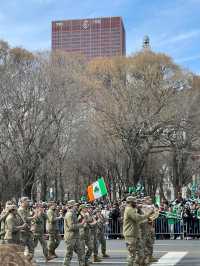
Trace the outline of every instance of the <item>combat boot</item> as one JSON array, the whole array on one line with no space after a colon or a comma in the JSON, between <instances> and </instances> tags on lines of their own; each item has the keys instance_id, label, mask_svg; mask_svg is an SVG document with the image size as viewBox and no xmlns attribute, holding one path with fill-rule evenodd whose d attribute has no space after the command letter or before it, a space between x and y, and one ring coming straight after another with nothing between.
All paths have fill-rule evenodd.
<instances>
[{"instance_id":1,"label":"combat boot","mask_svg":"<svg viewBox=\"0 0 200 266\"><path fill-rule=\"evenodd\" d=\"M86 263L85 261L85 266L90 266L91 264L91 262L87 261Z\"/></svg>"},{"instance_id":2,"label":"combat boot","mask_svg":"<svg viewBox=\"0 0 200 266\"><path fill-rule=\"evenodd\" d=\"M153 256L150 258L150 261L151 263L156 262L158 262L158 259Z\"/></svg>"},{"instance_id":3,"label":"combat boot","mask_svg":"<svg viewBox=\"0 0 200 266\"><path fill-rule=\"evenodd\" d=\"M55 255L55 258L58 258L58 256L55 252L55 249L52 253L54 257Z\"/></svg>"},{"instance_id":4,"label":"combat boot","mask_svg":"<svg viewBox=\"0 0 200 266\"><path fill-rule=\"evenodd\" d=\"M56 257L53 255L49 255L45 258L46 262L47 262L54 259Z\"/></svg>"},{"instance_id":5,"label":"combat boot","mask_svg":"<svg viewBox=\"0 0 200 266\"><path fill-rule=\"evenodd\" d=\"M90 266L92 263L90 260L86 259L85 262L85 266Z\"/></svg>"},{"instance_id":6,"label":"combat boot","mask_svg":"<svg viewBox=\"0 0 200 266\"><path fill-rule=\"evenodd\" d=\"M102 255L103 258L109 258L110 256L108 254L104 253Z\"/></svg>"},{"instance_id":7,"label":"combat boot","mask_svg":"<svg viewBox=\"0 0 200 266\"><path fill-rule=\"evenodd\" d=\"M93 262L101 262L102 261L99 256L95 255L93 257Z\"/></svg>"},{"instance_id":8,"label":"combat boot","mask_svg":"<svg viewBox=\"0 0 200 266\"><path fill-rule=\"evenodd\" d=\"M150 265L150 258L148 257L146 257L144 261L144 264L145 266Z\"/></svg>"},{"instance_id":9,"label":"combat boot","mask_svg":"<svg viewBox=\"0 0 200 266\"><path fill-rule=\"evenodd\" d=\"M57 258L57 256L53 254L54 253L49 251L48 254L48 258L55 259L53 258Z\"/></svg>"}]
</instances>

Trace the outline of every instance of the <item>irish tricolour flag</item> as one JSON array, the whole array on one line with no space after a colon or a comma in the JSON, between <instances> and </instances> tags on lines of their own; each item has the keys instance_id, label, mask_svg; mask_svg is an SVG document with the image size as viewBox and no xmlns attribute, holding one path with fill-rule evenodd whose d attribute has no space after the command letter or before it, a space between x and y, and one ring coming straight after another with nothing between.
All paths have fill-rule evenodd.
<instances>
[{"instance_id":1,"label":"irish tricolour flag","mask_svg":"<svg viewBox=\"0 0 200 266\"><path fill-rule=\"evenodd\" d=\"M88 196L89 201L94 201L94 200L99 198L108 194L104 179L102 178L100 178L100 179L89 186L88 186L87 190Z\"/></svg>"}]
</instances>

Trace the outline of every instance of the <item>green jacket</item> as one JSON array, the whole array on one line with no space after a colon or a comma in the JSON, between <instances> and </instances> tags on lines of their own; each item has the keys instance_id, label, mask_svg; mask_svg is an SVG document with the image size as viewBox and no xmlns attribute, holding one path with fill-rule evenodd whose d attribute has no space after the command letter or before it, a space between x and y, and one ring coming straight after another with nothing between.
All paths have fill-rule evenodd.
<instances>
[{"instance_id":1,"label":"green jacket","mask_svg":"<svg viewBox=\"0 0 200 266\"><path fill-rule=\"evenodd\" d=\"M123 223L123 234L125 238L125 239L134 238L138 238L140 235L140 224L145 221L148 217L147 215L141 215L137 213L137 209L130 206L127 206L125 209Z\"/></svg>"}]
</instances>

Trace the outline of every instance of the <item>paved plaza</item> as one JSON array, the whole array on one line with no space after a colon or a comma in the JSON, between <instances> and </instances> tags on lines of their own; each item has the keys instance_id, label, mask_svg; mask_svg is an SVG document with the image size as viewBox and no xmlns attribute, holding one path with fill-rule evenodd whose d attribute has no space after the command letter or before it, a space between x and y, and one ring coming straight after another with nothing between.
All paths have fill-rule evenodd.
<instances>
[{"instance_id":1,"label":"paved plaza","mask_svg":"<svg viewBox=\"0 0 200 266\"><path fill-rule=\"evenodd\" d=\"M175 266L173 265L181 266L179 265L186 266L200 266L200 240L162 240L160 241L156 241L154 249L155 256L159 259L158 263L152 264L152 266L157 266L155 265L164 266ZM91 265L98 265L109 266L107 265L119 266L126 265L126 256L127 254L125 246L124 241L118 240L108 240L107 243L108 249L108 253L112 256L108 259L106 259L100 263L95 263ZM62 242L57 250L57 254L59 255L59 258L55 259L50 262L46 263L44 262L44 258L42 254L41 248L38 246L35 253L35 258L39 266L61 266L64 258L65 249L64 242ZM75 255L71 265L73 266L78 265L77 258Z\"/></svg>"}]
</instances>

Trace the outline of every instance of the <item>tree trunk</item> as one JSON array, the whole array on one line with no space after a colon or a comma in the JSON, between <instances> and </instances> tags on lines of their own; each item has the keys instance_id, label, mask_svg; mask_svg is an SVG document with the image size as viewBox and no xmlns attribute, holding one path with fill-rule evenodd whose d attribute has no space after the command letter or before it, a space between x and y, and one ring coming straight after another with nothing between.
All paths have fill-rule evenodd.
<instances>
[{"instance_id":1,"label":"tree trunk","mask_svg":"<svg viewBox=\"0 0 200 266\"><path fill-rule=\"evenodd\" d=\"M161 201L164 200L166 201L165 194L164 196L163 184L161 181L159 185L160 189L160 199ZM163 180L163 177L161 177L161 180Z\"/></svg>"},{"instance_id":2,"label":"tree trunk","mask_svg":"<svg viewBox=\"0 0 200 266\"><path fill-rule=\"evenodd\" d=\"M22 196L25 196L29 198L30 200L31 198L32 187L33 183L27 185L26 186L23 190L23 194L25 194Z\"/></svg>"},{"instance_id":3,"label":"tree trunk","mask_svg":"<svg viewBox=\"0 0 200 266\"><path fill-rule=\"evenodd\" d=\"M55 197L54 195L56 202L58 199L58 182L57 178L58 180L57 176L57 172L56 170L56 174L54 182L55 192Z\"/></svg>"},{"instance_id":4,"label":"tree trunk","mask_svg":"<svg viewBox=\"0 0 200 266\"><path fill-rule=\"evenodd\" d=\"M181 197L182 197L182 189L180 185L176 185L175 184L174 189L175 198L178 199Z\"/></svg>"},{"instance_id":5,"label":"tree trunk","mask_svg":"<svg viewBox=\"0 0 200 266\"><path fill-rule=\"evenodd\" d=\"M65 201L64 200L64 187L62 173L61 169L60 168L59 179L59 183L60 197L61 202Z\"/></svg>"},{"instance_id":6,"label":"tree trunk","mask_svg":"<svg viewBox=\"0 0 200 266\"><path fill-rule=\"evenodd\" d=\"M41 188L41 197L42 201L46 201L47 199L47 176L45 173L42 177Z\"/></svg>"}]
</instances>

